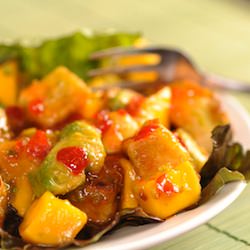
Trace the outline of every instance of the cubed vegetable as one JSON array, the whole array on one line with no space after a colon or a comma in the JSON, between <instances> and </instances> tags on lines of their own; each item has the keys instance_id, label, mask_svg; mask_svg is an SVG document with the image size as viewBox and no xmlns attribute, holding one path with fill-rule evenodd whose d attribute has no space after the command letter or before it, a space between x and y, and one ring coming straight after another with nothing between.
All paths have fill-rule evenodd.
<instances>
[{"instance_id":1,"label":"cubed vegetable","mask_svg":"<svg viewBox=\"0 0 250 250\"><path fill-rule=\"evenodd\" d=\"M26 175L31 171L37 168L41 163L48 153L52 145L50 140L47 135L45 131L34 129L29 129L29 133L26 129L15 140L8 140L3 143L0 143L0 170L4 179L8 183L15 184L17 179Z\"/></svg>"},{"instance_id":2,"label":"cubed vegetable","mask_svg":"<svg viewBox=\"0 0 250 250\"><path fill-rule=\"evenodd\" d=\"M41 165L40 168L30 173L29 178L34 192L38 197L48 190L55 194L65 194L83 184L85 180L85 169L94 172L98 172L101 168L103 164L105 156L105 151L101 140L99 131L94 127L82 121L74 122L66 126L61 132L59 141L52 149Z\"/></svg>"},{"instance_id":3,"label":"cubed vegetable","mask_svg":"<svg viewBox=\"0 0 250 250\"><path fill-rule=\"evenodd\" d=\"M134 169L132 165L129 161L125 159L121 159L120 162L121 165L123 169L124 177L123 184L123 188L121 196L121 209L132 209L137 207L138 206L138 202L136 197L135 196L134 191L134 187L136 179L136 174Z\"/></svg>"},{"instance_id":4,"label":"cubed vegetable","mask_svg":"<svg viewBox=\"0 0 250 250\"><path fill-rule=\"evenodd\" d=\"M135 96L132 98L127 106L128 111L138 123L141 127L145 121L154 119L158 119L164 126L169 127L169 116L170 108L171 96L171 92L169 87L165 87L163 88L157 92L147 97L148 98L141 96Z\"/></svg>"},{"instance_id":5,"label":"cubed vegetable","mask_svg":"<svg viewBox=\"0 0 250 250\"><path fill-rule=\"evenodd\" d=\"M123 140L124 140L131 137L135 135L135 134L138 130L138 123L123 109L122 109L115 111L111 112L105 111L100 112L97 116L96 122L96 126L102 131L102 140L105 148L108 153L116 153L121 151L122 145Z\"/></svg>"},{"instance_id":6,"label":"cubed vegetable","mask_svg":"<svg viewBox=\"0 0 250 250\"><path fill-rule=\"evenodd\" d=\"M132 90L128 89L126 89L112 88L107 91L107 105L110 110L115 111L121 109L125 109L126 107L133 98L138 98L142 96L142 95Z\"/></svg>"},{"instance_id":7,"label":"cubed vegetable","mask_svg":"<svg viewBox=\"0 0 250 250\"><path fill-rule=\"evenodd\" d=\"M0 228L2 227L5 215L6 208L7 206L8 198L7 187L5 183L3 181L1 175L0 178Z\"/></svg>"},{"instance_id":8,"label":"cubed vegetable","mask_svg":"<svg viewBox=\"0 0 250 250\"><path fill-rule=\"evenodd\" d=\"M18 88L18 73L19 75L17 63L16 61L7 61L4 63L0 64L0 103L6 105L13 105L16 103Z\"/></svg>"},{"instance_id":9,"label":"cubed vegetable","mask_svg":"<svg viewBox=\"0 0 250 250\"><path fill-rule=\"evenodd\" d=\"M228 119L221 109L219 101L215 97L213 93L209 89L202 87L199 83L187 81L183 81L181 82L177 82L171 85L172 95L171 107L170 114L170 118L171 122L174 126L183 128L193 137L202 148L208 152L210 152L212 147L212 142L210 137L213 129L218 125L227 123Z\"/></svg>"},{"instance_id":10,"label":"cubed vegetable","mask_svg":"<svg viewBox=\"0 0 250 250\"><path fill-rule=\"evenodd\" d=\"M56 198L53 194L49 192L45 192L40 198L33 203L25 215L24 219L22 223L19 228L20 236L26 241L30 243L37 244L53 246L58 246L70 243L84 226L87 222L87 218L86 214L75 207L71 205L69 201Z\"/></svg>"},{"instance_id":11,"label":"cubed vegetable","mask_svg":"<svg viewBox=\"0 0 250 250\"><path fill-rule=\"evenodd\" d=\"M137 180L135 184L135 194L140 206L142 207L144 211L150 215L163 219L175 214L183 209L188 207L194 204L199 200L201 189L199 182L199 178L193 167L190 162L186 161L174 167L168 167L161 172L158 173L154 178L147 180Z\"/></svg>"},{"instance_id":12,"label":"cubed vegetable","mask_svg":"<svg viewBox=\"0 0 250 250\"><path fill-rule=\"evenodd\" d=\"M186 150L179 142L173 134L161 124L156 120L146 122L139 132L132 138L125 141L123 145L124 149L127 153L131 162L135 168L136 174L144 178L149 178L154 175L160 171L164 171L166 167L170 166L174 167L186 161L190 160L190 155Z\"/></svg>"},{"instance_id":13,"label":"cubed vegetable","mask_svg":"<svg viewBox=\"0 0 250 250\"><path fill-rule=\"evenodd\" d=\"M26 212L31 205L35 197L33 193L32 188L29 182L27 175L24 175L24 176L17 178L15 185L15 190L12 195L14 197L11 199L11 203L12 205L17 211L20 216L24 216Z\"/></svg>"},{"instance_id":14,"label":"cubed vegetable","mask_svg":"<svg viewBox=\"0 0 250 250\"><path fill-rule=\"evenodd\" d=\"M24 108L27 116L31 121L36 123L45 128L49 128L54 126L65 119L72 113L84 109L85 102L90 92L84 82L74 74L67 69L63 67L59 67L52 72L41 80L39 81L35 81L27 88L22 91L20 95L19 101L20 105Z\"/></svg>"}]
</instances>

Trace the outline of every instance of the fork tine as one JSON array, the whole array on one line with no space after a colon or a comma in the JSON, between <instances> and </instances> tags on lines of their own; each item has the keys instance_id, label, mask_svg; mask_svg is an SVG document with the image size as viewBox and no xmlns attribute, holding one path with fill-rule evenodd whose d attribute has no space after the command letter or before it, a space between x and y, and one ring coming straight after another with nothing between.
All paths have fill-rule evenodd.
<instances>
[{"instance_id":1,"label":"fork tine","mask_svg":"<svg viewBox=\"0 0 250 250\"><path fill-rule=\"evenodd\" d=\"M96 60L108 57L118 56L129 55L137 54L154 53L159 53L163 50L162 49L161 47L151 47L137 48L131 47L127 48L121 47L116 47L118 48L113 48L100 51L94 53L90 55L90 59L92 60Z\"/></svg>"},{"instance_id":2,"label":"fork tine","mask_svg":"<svg viewBox=\"0 0 250 250\"><path fill-rule=\"evenodd\" d=\"M159 65L134 65L136 66L126 67L118 67L104 68L100 68L91 70L86 74L90 77L100 76L108 74L115 74L119 75L127 73L136 72L156 71L157 71L159 67Z\"/></svg>"}]
</instances>

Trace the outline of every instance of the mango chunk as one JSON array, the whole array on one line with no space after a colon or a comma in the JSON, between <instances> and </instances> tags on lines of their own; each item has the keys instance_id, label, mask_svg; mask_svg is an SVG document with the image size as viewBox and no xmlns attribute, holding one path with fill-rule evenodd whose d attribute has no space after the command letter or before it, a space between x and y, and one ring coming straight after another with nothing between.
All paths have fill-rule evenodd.
<instances>
[{"instance_id":1,"label":"mango chunk","mask_svg":"<svg viewBox=\"0 0 250 250\"><path fill-rule=\"evenodd\" d=\"M0 65L0 103L4 104L5 105L13 105L17 102L16 101L18 86L18 67L16 62L14 61L8 61Z\"/></svg>"},{"instance_id":2,"label":"mango chunk","mask_svg":"<svg viewBox=\"0 0 250 250\"><path fill-rule=\"evenodd\" d=\"M228 123L228 119L226 115L223 111L219 102L214 95L212 91L208 89L201 86L198 82L188 81L179 81L181 82L176 82L171 85L171 94L172 92L170 115L170 121L174 126L179 127L183 129L189 133L203 150L209 153L212 149L212 141L210 137L213 129L216 126Z\"/></svg>"},{"instance_id":3,"label":"mango chunk","mask_svg":"<svg viewBox=\"0 0 250 250\"><path fill-rule=\"evenodd\" d=\"M35 244L47 245L52 246L56 246L70 243L87 222L87 218L86 214L77 208L72 205L68 200L63 200L56 198L53 194L49 192L45 192L42 196L33 203L26 213L23 221L19 228L20 236L26 241Z\"/></svg>"},{"instance_id":4,"label":"mango chunk","mask_svg":"<svg viewBox=\"0 0 250 250\"><path fill-rule=\"evenodd\" d=\"M109 116L110 122L112 123L110 127L103 133L102 137L102 141L107 152L110 153L116 153L122 150L122 141L135 135L138 130L138 125L134 119L125 111L123 110L118 110L120 111L115 111L110 113Z\"/></svg>"},{"instance_id":5,"label":"mango chunk","mask_svg":"<svg viewBox=\"0 0 250 250\"><path fill-rule=\"evenodd\" d=\"M134 183L136 179L136 174L134 169L130 162L124 158L120 160L120 163L123 169L124 173L123 190L122 189L121 200L121 209L130 209L135 208L139 205L138 204L137 200L134 194Z\"/></svg>"},{"instance_id":6,"label":"mango chunk","mask_svg":"<svg viewBox=\"0 0 250 250\"><path fill-rule=\"evenodd\" d=\"M5 213L7 205L8 199L8 193L7 186L3 181L1 175L0 178L0 229L2 226L4 221Z\"/></svg>"},{"instance_id":7,"label":"mango chunk","mask_svg":"<svg viewBox=\"0 0 250 250\"><path fill-rule=\"evenodd\" d=\"M32 203L32 202L34 199L34 195L29 181L27 175L25 175L17 179L16 184L16 191L13 199L11 202L11 203L16 209L19 215L24 216L25 213Z\"/></svg>"},{"instance_id":8,"label":"mango chunk","mask_svg":"<svg viewBox=\"0 0 250 250\"><path fill-rule=\"evenodd\" d=\"M194 204L199 200L201 189L199 182L199 177L190 162L187 161L174 168L170 167L163 172L158 174L158 176L149 180L139 180L135 185L135 193L140 206L142 207L145 212L153 216L163 219L175 214L180 211Z\"/></svg>"},{"instance_id":9,"label":"mango chunk","mask_svg":"<svg viewBox=\"0 0 250 250\"><path fill-rule=\"evenodd\" d=\"M141 125L147 120L154 119L158 119L160 123L164 125L165 127L169 127L169 117L170 109L171 95L171 91L169 87L165 87L160 90L154 94L148 97L142 105L141 109L141 113L138 118L137 116L137 120Z\"/></svg>"}]
</instances>

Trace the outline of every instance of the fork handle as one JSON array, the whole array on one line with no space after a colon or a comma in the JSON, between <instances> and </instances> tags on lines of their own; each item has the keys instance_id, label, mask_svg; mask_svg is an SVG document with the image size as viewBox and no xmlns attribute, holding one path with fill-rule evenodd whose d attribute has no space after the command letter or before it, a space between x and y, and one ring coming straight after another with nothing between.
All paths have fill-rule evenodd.
<instances>
[{"instance_id":1,"label":"fork handle","mask_svg":"<svg viewBox=\"0 0 250 250\"><path fill-rule=\"evenodd\" d=\"M250 83L245 82L237 80L231 79L217 75L213 74L204 74L202 83L206 86L210 88L216 88L222 90L230 90L238 92L245 92L250 93Z\"/></svg>"}]
</instances>

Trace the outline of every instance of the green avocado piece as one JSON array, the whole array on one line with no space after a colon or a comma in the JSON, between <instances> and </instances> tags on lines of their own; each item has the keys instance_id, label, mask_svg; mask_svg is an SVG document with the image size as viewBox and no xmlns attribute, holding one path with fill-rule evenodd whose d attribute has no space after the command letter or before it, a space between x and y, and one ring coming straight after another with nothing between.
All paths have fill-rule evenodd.
<instances>
[{"instance_id":1,"label":"green avocado piece","mask_svg":"<svg viewBox=\"0 0 250 250\"><path fill-rule=\"evenodd\" d=\"M49 191L56 195L62 194L61 195L65 194L74 189L85 182L85 171L79 174L74 175L69 168L62 163L57 160L57 153L61 150L65 148L72 147L78 147L83 149L87 156L88 161L88 165L86 169L88 171L98 172L102 168L106 154L102 143L101 138L99 131L92 126L82 121L76 121L66 126L61 132L59 141L52 149L43 162L39 168L29 174L29 179L33 190L36 196L42 195L45 191Z\"/></svg>"}]
</instances>

